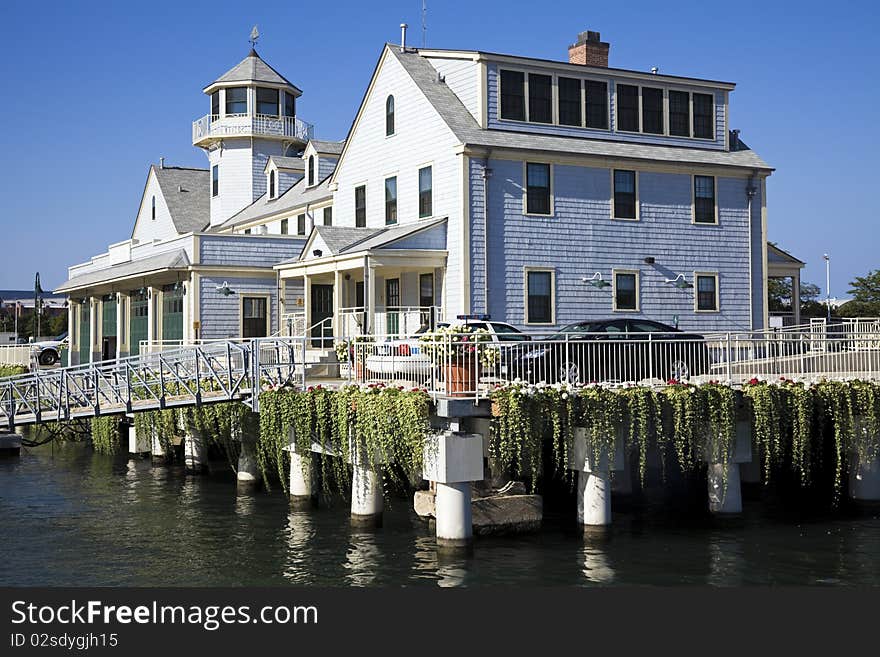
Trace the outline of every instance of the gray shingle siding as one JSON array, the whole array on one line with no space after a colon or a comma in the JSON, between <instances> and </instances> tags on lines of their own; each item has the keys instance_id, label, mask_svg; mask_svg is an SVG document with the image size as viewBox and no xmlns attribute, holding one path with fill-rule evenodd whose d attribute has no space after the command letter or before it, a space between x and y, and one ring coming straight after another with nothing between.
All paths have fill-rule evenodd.
<instances>
[{"instance_id":1,"label":"gray shingle siding","mask_svg":"<svg viewBox=\"0 0 880 657\"><path fill-rule=\"evenodd\" d=\"M260 236L205 235L200 238L200 264L260 267L270 267L282 261L298 256L305 242L305 238L288 238Z\"/></svg>"},{"instance_id":2,"label":"gray shingle siding","mask_svg":"<svg viewBox=\"0 0 880 657\"><path fill-rule=\"evenodd\" d=\"M272 276L265 278L240 278L220 276L202 276L200 280L200 339L210 340L237 337L241 336L241 297L250 294L270 296L270 333L277 331L278 304L277 285L276 279ZM218 293L216 288L222 285L225 280L235 293L227 296Z\"/></svg>"},{"instance_id":3,"label":"gray shingle siding","mask_svg":"<svg viewBox=\"0 0 880 657\"><path fill-rule=\"evenodd\" d=\"M628 222L610 219L611 182L609 169L555 165L554 170L554 216L546 218L522 215L522 162L491 160L493 175L489 183L489 314L524 327L524 266L547 267L555 270L556 326L584 319L613 317L611 288L597 289L581 281L598 271L610 282L613 269L632 269L640 271L640 312L620 316L640 316L670 323L677 314L681 328L697 330L734 329L749 330L752 319L749 302L750 275L746 183L745 179L718 178L719 226L703 226L691 224L691 184L690 175L642 172L639 176L640 222ZM482 183L477 162L471 168L471 213L472 305L475 310L482 310ZM718 271L721 307L719 313L694 313L694 289L680 290L664 281L681 273L692 283L694 271ZM649 255L657 260L653 266L643 263Z\"/></svg>"}]
</instances>

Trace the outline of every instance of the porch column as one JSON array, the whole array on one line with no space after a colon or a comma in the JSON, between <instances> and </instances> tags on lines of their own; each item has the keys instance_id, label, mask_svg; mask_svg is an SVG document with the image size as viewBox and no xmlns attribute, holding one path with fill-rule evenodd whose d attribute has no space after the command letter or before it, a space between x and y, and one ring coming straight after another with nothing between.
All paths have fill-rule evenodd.
<instances>
[{"instance_id":1,"label":"porch column","mask_svg":"<svg viewBox=\"0 0 880 657\"><path fill-rule=\"evenodd\" d=\"M79 341L77 321L80 304L75 302L68 298L68 334L69 338L68 345L68 365L74 365L73 354L78 353L79 345Z\"/></svg>"},{"instance_id":2,"label":"porch column","mask_svg":"<svg viewBox=\"0 0 880 657\"><path fill-rule=\"evenodd\" d=\"M365 313L366 317L364 331L367 335L374 333L374 320L376 296L376 287L375 283L376 269L372 264L368 255L365 261L365 286Z\"/></svg>"},{"instance_id":3,"label":"porch column","mask_svg":"<svg viewBox=\"0 0 880 657\"><path fill-rule=\"evenodd\" d=\"M341 311L343 299L343 288L344 282L342 272L338 270L334 272L333 305L333 333L335 337L343 337L343 323L341 315Z\"/></svg>"},{"instance_id":4,"label":"porch column","mask_svg":"<svg viewBox=\"0 0 880 657\"><path fill-rule=\"evenodd\" d=\"M799 326L801 322L800 317L801 306L800 299L800 271L792 277L792 303L793 317L795 326Z\"/></svg>"},{"instance_id":5,"label":"porch column","mask_svg":"<svg viewBox=\"0 0 880 657\"><path fill-rule=\"evenodd\" d=\"M286 279L280 277L279 274L278 295L278 325L276 330L282 335L290 335L285 320L285 314L289 311L286 306L286 290L287 286Z\"/></svg>"},{"instance_id":6,"label":"porch column","mask_svg":"<svg viewBox=\"0 0 880 657\"><path fill-rule=\"evenodd\" d=\"M305 275L303 276L304 282L303 291L304 298L303 298L305 322L304 333L308 333L308 329L311 325L311 284L309 276Z\"/></svg>"},{"instance_id":7,"label":"porch column","mask_svg":"<svg viewBox=\"0 0 880 657\"><path fill-rule=\"evenodd\" d=\"M116 315L117 319L117 344L116 359L127 357L130 352L129 342L129 331L127 331L129 306L129 295L126 293L117 293L117 311Z\"/></svg>"},{"instance_id":8,"label":"porch column","mask_svg":"<svg viewBox=\"0 0 880 657\"><path fill-rule=\"evenodd\" d=\"M95 362L100 360L101 351L102 325L102 314L101 314L103 302L100 297L92 297L90 304L90 338L91 342L90 349L90 362Z\"/></svg>"},{"instance_id":9,"label":"porch column","mask_svg":"<svg viewBox=\"0 0 880 657\"><path fill-rule=\"evenodd\" d=\"M189 281L183 281L183 294L182 331L182 345L188 345L192 343L193 339L191 298Z\"/></svg>"}]
</instances>

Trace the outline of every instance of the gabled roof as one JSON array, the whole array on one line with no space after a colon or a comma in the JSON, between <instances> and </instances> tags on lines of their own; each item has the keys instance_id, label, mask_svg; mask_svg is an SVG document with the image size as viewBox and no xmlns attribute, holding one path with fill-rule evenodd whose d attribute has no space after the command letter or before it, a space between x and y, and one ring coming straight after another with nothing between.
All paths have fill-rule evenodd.
<instances>
[{"instance_id":1,"label":"gabled roof","mask_svg":"<svg viewBox=\"0 0 880 657\"><path fill-rule=\"evenodd\" d=\"M195 169L176 167L160 167L153 165L151 170L155 173L161 191L167 205L176 230L180 234L202 230L210 223L209 171L205 169Z\"/></svg>"},{"instance_id":2,"label":"gabled roof","mask_svg":"<svg viewBox=\"0 0 880 657\"><path fill-rule=\"evenodd\" d=\"M179 249L174 251L116 265L75 276L59 286L54 292L58 293L88 287L112 281L164 270L185 268L191 263L184 249Z\"/></svg>"},{"instance_id":3,"label":"gabled roof","mask_svg":"<svg viewBox=\"0 0 880 657\"><path fill-rule=\"evenodd\" d=\"M284 169L302 171L304 170L304 163L302 159L298 157L293 157L272 155L268 159L267 164L264 170L267 170L270 163L274 163L277 168Z\"/></svg>"},{"instance_id":4,"label":"gabled roof","mask_svg":"<svg viewBox=\"0 0 880 657\"><path fill-rule=\"evenodd\" d=\"M402 225L378 228L339 226L314 226L313 231L306 242L299 257L281 261L279 265L299 263L309 251L316 235L320 237L330 251L330 255L352 254L390 246L407 237L446 224L448 218L443 217L437 219L415 222Z\"/></svg>"},{"instance_id":5,"label":"gabled roof","mask_svg":"<svg viewBox=\"0 0 880 657\"><path fill-rule=\"evenodd\" d=\"M259 57L255 50L251 49L247 57L204 89L206 90L215 85L236 82L248 83L255 82L260 82L278 85L288 86L301 93L299 89Z\"/></svg>"},{"instance_id":6,"label":"gabled roof","mask_svg":"<svg viewBox=\"0 0 880 657\"><path fill-rule=\"evenodd\" d=\"M493 129L482 129L454 92L445 84L438 81L437 69L416 50L408 49L402 53L399 47L388 44L386 48L399 62L462 144L474 147L531 150L631 159L743 167L751 169L773 170L752 150L727 151L615 141L585 137L569 137Z\"/></svg>"},{"instance_id":7,"label":"gabled roof","mask_svg":"<svg viewBox=\"0 0 880 657\"><path fill-rule=\"evenodd\" d=\"M267 217L308 204L314 203L332 198L332 194L329 190L329 175L318 184L312 187L307 187L305 177L299 180L280 196L271 200L266 192L251 204L234 215L213 230L222 230L237 226Z\"/></svg>"},{"instance_id":8,"label":"gabled roof","mask_svg":"<svg viewBox=\"0 0 880 657\"><path fill-rule=\"evenodd\" d=\"M325 141L312 139L309 143L313 146L316 152L320 154L333 154L337 155L341 154L345 145L345 141Z\"/></svg>"},{"instance_id":9,"label":"gabled roof","mask_svg":"<svg viewBox=\"0 0 880 657\"><path fill-rule=\"evenodd\" d=\"M805 266L805 263L769 241L767 245L768 251L768 263L775 264L784 264L797 265L801 267Z\"/></svg>"}]
</instances>

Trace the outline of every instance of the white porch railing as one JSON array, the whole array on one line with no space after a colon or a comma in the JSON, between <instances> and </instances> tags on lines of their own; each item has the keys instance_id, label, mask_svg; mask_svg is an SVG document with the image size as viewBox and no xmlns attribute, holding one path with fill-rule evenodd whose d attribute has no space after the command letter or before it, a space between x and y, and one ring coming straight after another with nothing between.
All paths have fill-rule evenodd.
<instances>
[{"instance_id":1,"label":"white porch railing","mask_svg":"<svg viewBox=\"0 0 880 657\"><path fill-rule=\"evenodd\" d=\"M442 308L438 306L396 306L378 308L373 312L372 333L377 338L412 336L422 329L433 329L443 320ZM355 336L364 334L364 324L366 320L366 311L363 306L342 308L340 311L342 332L343 336Z\"/></svg>"},{"instance_id":2,"label":"white porch railing","mask_svg":"<svg viewBox=\"0 0 880 657\"><path fill-rule=\"evenodd\" d=\"M193 122L192 131L192 140L195 145L205 139L241 136L278 136L306 142L314 137L314 126L296 117L266 115L238 114L234 115L206 115Z\"/></svg>"},{"instance_id":3,"label":"white porch railing","mask_svg":"<svg viewBox=\"0 0 880 657\"><path fill-rule=\"evenodd\" d=\"M31 345L0 345L0 365L15 366L28 366L30 362L32 349Z\"/></svg>"}]
</instances>

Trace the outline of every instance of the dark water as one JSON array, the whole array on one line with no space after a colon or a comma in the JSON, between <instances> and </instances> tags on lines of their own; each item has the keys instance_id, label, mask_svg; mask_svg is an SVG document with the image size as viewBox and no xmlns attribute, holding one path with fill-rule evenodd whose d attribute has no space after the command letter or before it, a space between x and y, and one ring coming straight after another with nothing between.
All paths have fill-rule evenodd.
<instances>
[{"instance_id":1,"label":"dark water","mask_svg":"<svg viewBox=\"0 0 880 657\"><path fill-rule=\"evenodd\" d=\"M149 462L97 456L84 446L31 449L19 459L0 461L0 585L108 586L315 585L416 585L439 586L529 585L706 584L724 586L747 584L880 584L880 517L876 511L849 511L821 519L792 521L770 515L764 503L750 502L741 521L731 524L704 518L685 520L661 511L617 512L609 540L587 543L572 524L550 520L538 535L503 538L478 538L471 557L438 556L431 530L416 519L407 500L395 500L382 529L364 532L351 529L344 504L307 512L291 512L282 493L236 496L233 480L186 476L179 467L152 467Z\"/></svg>"}]
</instances>

